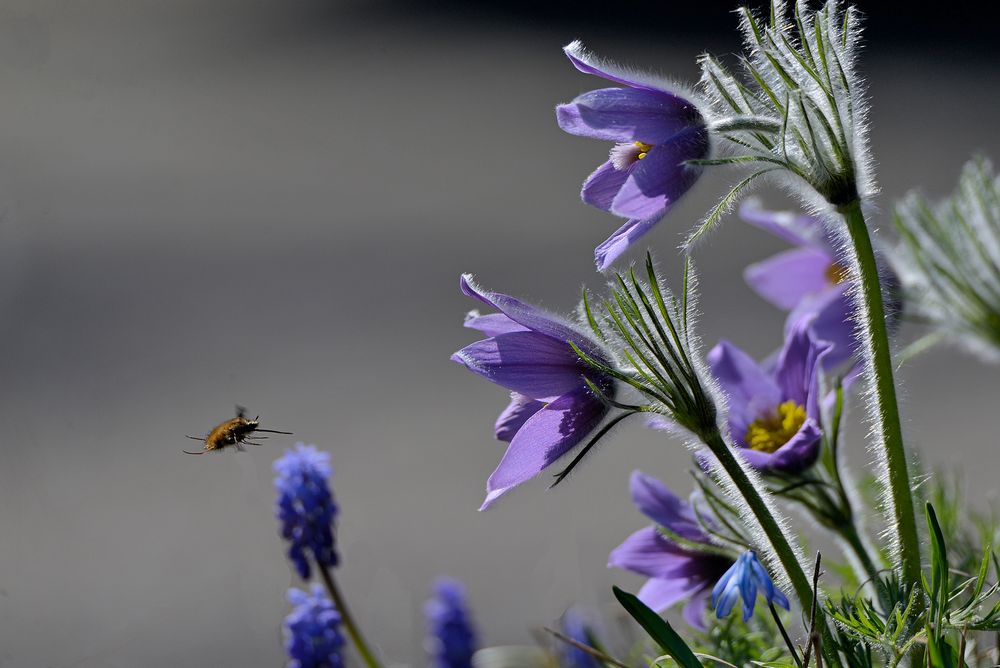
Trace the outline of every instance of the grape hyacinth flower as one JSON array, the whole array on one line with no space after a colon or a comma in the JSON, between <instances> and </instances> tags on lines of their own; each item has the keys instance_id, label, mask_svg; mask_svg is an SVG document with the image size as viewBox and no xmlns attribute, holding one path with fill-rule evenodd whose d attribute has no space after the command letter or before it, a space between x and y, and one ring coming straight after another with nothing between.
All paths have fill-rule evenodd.
<instances>
[{"instance_id":1,"label":"grape hyacinth flower","mask_svg":"<svg viewBox=\"0 0 1000 668\"><path fill-rule=\"evenodd\" d=\"M427 650L433 661L433 668L471 668L473 655L477 647L476 634L468 612L465 589L459 581L442 577L434 583L434 596L425 604L425 613L428 624Z\"/></svg>"},{"instance_id":2,"label":"grape hyacinth flower","mask_svg":"<svg viewBox=\"0 0 1000 668\"><path fill-rule=\"evenodd\" d=\"M748 550L740 556L719 580L711 592L711 607L715 609L717 618L721 619L727 617L740 597L743 601L743 621L748 620L753 613L759 589L769 605L775 604L787 610L789 609L789 603L786 597L776 588L768 574L753 552Z\"/></svg>"},{"instance_id":3,"label":"grape hyacinth flower","mask_svg":"<svg viewBox=\"0 0 1000 668\"><path fill-rule=\"evenodd\" d=\"M607 365L609 357L600 345L573 325L556 316L506 295L483 290L473 283L470 275L463 275L460 287L465 294L497 309L500 313L481 315L474 311L467 316L465 325L488 336L456 352L452 359L485 378L512 391L512 401L496 422L496 437L511 444L487 483L487 495L481 509L485 509L506 492L536 475L582 441L597 428L608 412L606 400L614 397L615 385L612 379L585 364L570 344ZM588 384L587 379L605 396L596 396Z\"/></svg>"},{"instance_id":4,"label":"grape hyacinth flower","mask_svg":"<svg viewBox=\"0 0 1000 668\"><path fill-rule=\"evenodd\" d=\"M830 343L814 339L808 327L799 327L787 336L783 347L773 365L761 366L743 351L727 341L720 342L708 354L710 368L728 399L728 425L731 436L742 457L753 467L764 472L798 473L812 465L818 456L822 436L819 400L822 360L832 347Z\"/></svg>"},{"instance_id":5,"label":"grape hyacinth flower","mask_svg":"<svg viewBox=\"0 0 1000 668\"><path fill-rule=\"evenodd\" d=\"M294 608L284 621L285 649L289 659L288 668L341 668L344 664L342 653L346 641L340 631L340 615L320 585L314 583L308 592L293 588L289 590L287 596Z\"/></svg>"},{"instance_id":6,"label":"grape hyacinth flower","mask_svg":"<svg viewBox=\"0 0 1000 668\"><path fill-rule=\"evenodd\" d=\"M286 450L284 456L275 461L273 467L277 475L274 482L277 493L276 506L281 536L289 542L288 555L300 577L308 579L311 572L309 554L321 569L337 566L338 556L334 545L333 524L338 511L328 484L328 479L332 474L328 453L318 451L315 446L297 443L293 450Z\"/></svg>"},{"instance_id":7,"label":"grape hyacinth flower","mask_svg":"<svg viewBox=\"0 0 1000 668\"><path fill-rule=\"evenodd\" d=\"M604 78L621 86L590 91L555 109L560 128L571 134L615 142L608 159L587 178L580 193L584 202L628 220L594 251L598 270L604 271L633 243L652 228L700 176L701 168L688 162L706 158L710 151L709 133L704 118L691 93L679 93L676 86L651 75L626 70L596 58L575 41L564 48L572 64L582 72Z\"/></svg>"},{"instance_id":8,"label":"grape hyacinth flower","mask_svg":"<svg viewBox=\"0 0 1000 668\"><path fill-rule=\"evenodd\" d=\"M675 495L661 482L639 471L634 471L629 482L633 503L648 517L654 520L657 524L635 532L609 555L609 565L641 574L650 578L638 593L638 598L652 610L661 611L681 601L688 601L683 613L685 620L697 629L705 630L704 614L711 587L733 563L733 559L719 553L703 529L693 507Z\"/></svg>"}]
</instances>

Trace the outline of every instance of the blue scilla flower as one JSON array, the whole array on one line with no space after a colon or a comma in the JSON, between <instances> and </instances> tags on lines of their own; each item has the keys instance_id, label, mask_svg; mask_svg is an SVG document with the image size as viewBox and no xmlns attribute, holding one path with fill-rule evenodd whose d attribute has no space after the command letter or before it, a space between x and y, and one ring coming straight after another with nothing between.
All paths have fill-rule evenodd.
<instances>
[{"instance_id":1,"label":"blue scilla flower","mask_svg":"<svg viewBox=\"0 0 1000 668\"><path fill-rule=\"evenodd\" d=\"M339 629L341 617L319 584L314 584L309 592L293 588L288 591L287 598L294 607L284 622L285 638L285 649L289 659L288 668L341 668L344 664L342 653L345 641Z\"/></svg>"},{"instance_id":2,"label":"blue scilla flower","mask_svg":"<svg viewBox=\"0 0 1000 668\"><path fill-rule=\"evenodd\" d=\"M318 451L315 446L296 443L294 450L285 450L285 454L272 465L277 474L274 483L277 492L276 511L282 537L289 542L288 555L302 579L308 579L310 575L310 553L320 568L337 566L338 558L334 545L333 524L338 511L328 484L328 479L332 474L328 453Z\"/></svg>"},{"instance_id":3,"label":"blue scilla flower","mask_svg":"<svg viewBox=\"0 0 1000 668\"><path fill-rule=\"evenodd\" d=\"M776 604L788 610L789 606L788 600L775 586L753 551L747 551L741 555L729 570L725 572L713 589L711 599L711 607L716 610L717 618L722 619L730 613L739 597L743 598L743 620L748 620L753 613L759 587L768 604Z\"/></svg>"},{"instance_id":4,"label":"blue scilla flower","mask_svg":"<svg viewBox=\"0 0 1000 668\"><path fill-rule=\"evenodd\" d=\"M471 668L473 655L477 647L475 630L472 625L466 602L466 594L464 586L456 580L443 578L436 581L433 588L433 597L425 604L425 613L428 624L427 650L434 668Z\"/></svg>"}]
</instances>

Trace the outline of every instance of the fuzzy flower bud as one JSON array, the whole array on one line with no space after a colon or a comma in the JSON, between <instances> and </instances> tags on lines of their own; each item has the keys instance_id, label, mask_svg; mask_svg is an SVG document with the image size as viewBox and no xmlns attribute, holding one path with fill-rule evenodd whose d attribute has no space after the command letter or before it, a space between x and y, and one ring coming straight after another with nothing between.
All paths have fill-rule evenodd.
<instances>
[{"instance_id":1,"label":"fuzzy flower bud","mask_svg":"<svg viewBox=\"0 0 1000 668\"><path fill-rule=\"evenodd\" d=\"M933 323L939 335L952 339L990 361L1000 362L1000 211L1000 180L989 160L976 159L965 166L956 190L949 198L935 204L928 203L920 194L912 193L897 206L894 221L903 239L894 258L903 280L906 301L917 313Z\"/></svg>"}]
</instances>

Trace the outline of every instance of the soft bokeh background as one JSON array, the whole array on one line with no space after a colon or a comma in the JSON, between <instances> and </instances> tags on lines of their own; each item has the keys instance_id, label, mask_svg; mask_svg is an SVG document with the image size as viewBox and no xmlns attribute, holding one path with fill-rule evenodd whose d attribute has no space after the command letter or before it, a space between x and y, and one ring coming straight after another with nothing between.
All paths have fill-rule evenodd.
<instances>
[{"instance_id":1,"label":"soft bokeh background","mask_svg":"<svg viewBox=\"0 0 1000 668\"><path fill-rule=\"evenodd\" d=\"M542 12L528 2L486 4L287 0L85 0L9 0L0 7L0 563L0 666L280 666L284 590L293 583L272 518L271 464L285 440L238 456L186 457L184 434L201 434L242 403L271 426L332 451L340 504L341 578L364 626L390 661L421 666L422 603L432 577L447 573L466 581L486 643L526 642L530 624L549 623L574 602L607 608L611 583L637 587L638 579L605 569L606 553L645 520L628 503L627 474L640 467L686 490L688 457L679 445L634 425L619 431L562 488L548 493L540 479L479 514L485 480L503 451L490 432L506 394L448 362L448 354L476 337L459 325L471 303L456 290L459 272L474 271L485 284L563 310L573 308L582 283L599 286L591 251L618 223L577 201L579 184L609 147L561 134L551 107L601 83L573 71L558 49L575 36L615 58L693 79L698 52L731 53L738 48L728 4L670 8L669 3L555 3ZM982 23L966 23L956 2L946 17L920 17L874 2L864 69L870 80L882 209L916 183L943 195L974 150L998 157L996 62ZM978 504L996 481L997 369L940 349L903 370L906 430L929 460L961 469ZM756 298L740 281L743 266L782 248L780 243L732 218L697 254L703 281L702 335L711 344L723 335L761 356L778 346L782 315ZM712 173L650 238L667 273L676 278L675 245L732 176ZM857 437L847 446L853 464L868 465ZM764 190L766 204L787 205L783 195Z\"/></svg>"}]
</instances>

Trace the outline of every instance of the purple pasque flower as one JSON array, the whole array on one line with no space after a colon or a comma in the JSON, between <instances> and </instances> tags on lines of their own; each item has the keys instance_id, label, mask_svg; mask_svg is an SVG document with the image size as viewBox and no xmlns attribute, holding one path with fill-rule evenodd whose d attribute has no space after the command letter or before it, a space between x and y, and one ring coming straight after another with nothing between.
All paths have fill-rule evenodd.
<instances>
[{"instance_id":1,"label":"purple pasque flower","mask_svg":"<svg viewBox=\"0 0 1000 668\"><path fill-rule=\"evenodd\" d=\"M732 564L733 560L714 551L709 537L702 528L692 506L672 493L662 482L639 471L634 471L629 482L633 503L657 524L637 531L628 538L609 555L609 566L615 567L645 575L650 578L638 593L638 598L654 611L661 611L683 600L687 600L683 615L688 623L701 630L706 629L704 615L711 587ZM699 544L706 547L704 551L698 549Z\"/></svg>"},{"instance_id":2,"label":"purple pasque flower","mask_svg":"<svg viewBox=\"0 0 1000 668\"><path fill-rule=\"evenodd\" d=\"M346 642L340 631L340 615L320 585L314 583L308 592L293 588L288 591L287 598L294 607L284 621L285 649L289 659L287 668L341 668L344 664L342 652Z\"/></svg>"},{"instance_id":3,"label":"purple pasque flower","mask_svg":"<svg viewBox=\"0 0 1000 668\"><path fill-rule=\"evenodd\" d=\"M757 199L750 199L741 206L740 215L745 221L792 244L794 248L747 267L744 273L745 280L762 298L779 308L790 312L786 322L786 334L801 323L807 323L815 338L829 342L832 346L824 361L824 368L833 369L852 358L856 352L855 326L853 320L853 306L849 294L848 269L841 261L835 249L836 245L821 221L816 217L784 211L764 210Z\"/></svg>"},{"instance_id":4,"label":"purple pasque flower","mask_svg":"<svg viewBox=\"0 0 1000 668\"><path fill-rule=\"evenodd\" d=\"M293 449L286 450L284 456L274 462L276 498L276 514L279 521L281 536L289 542L288 555L300 577L308 579L311 572L309 554L320 568L336 567L338 559L334 544L333 525L338 511L327 480L333 474L329 462L329 454L318 450L315 446L296 443Z\"/></svg>"},{"instance_id":5,"label":"purple pasque flower","mask_svg":"<svg viewBox=\"0 0 1000 668\"><path fill-rule=\"evenodd\" d=\"M710 140L705 118L694 102L673 91L675 87L650 75L625 70L613 64L599 61L576 40L563 49L577 70L612 81L620 86L590 91L579 96L570 103L557 106L556 113L559 127L571 134L615 142L608 159L587 178L580 193L584 202L628 220L594 251L598 270L604 271L633 243L648 231L696 181L702 169L687 162L706 158L710 151Z\"/></svg>"},{"instance_id":6,"label":"purple pasque flower","mask_svg":"<svg viewBox=\"0 0 1000 668\"><path fill-rule=\"evenodd\" d=\"M728 399L728 426L733 441L745 460L753 467L764 472L798 473L816 462L821 442L820 377L824 358L832 348L829 342L816 340L811 329L805 323L795 328L786 338L784 345L773 363L759 364L743 351L727 341L721 341L708 354L709 366Z\"/></svg>"},{"instance_id":7,"label":"purple pasque flower","mask_svg":"<svg viewBox=\"0 0 1000 668\"><path fill-rule=\"evenodd\" d=\"M728 616L738 599L743 598L743 621L748 620L753 613L759 590L769 604L775 604L789 610L789 601L777 588L753 551L748 550L741 555L719 580L713 589L711 596L711 607L715 610L718 620Z\"/></svg>"},{"instance_id":8,"label":"purple pasque flower","mask_svg":"<svg viewBox=\"0 0 1000 668\"><path fill-rule=\"evenodd\" d=\"M427 651L432 659L434 668L471 668L473 655L477 648L476 634L468 611L465 588L460 582L447 578L441 578L436 581L433 588L433 596L425 605L425 614L428 624Z\"/></svg>"},{"instance_id":9,"label":"purple pasque flower","mask_svg":"<svg viewBox=\"0 0 1000 668\"><path fill-rule=\"evenodd\" d=\"M497 309L499 313L484 315L473 312L466 317L465 326L481 331L487 338L467 346L453 355L452 359L485 378L512 391L511 403L498 418L495 428L496 438L509 442L509 447L487 483L487 495L481 509L485 509L504 493L533 477L582 441L598 427L609 410L605 398L614 398L615 385L612 379L585 364L571 346L570 341L593 359L610 366L608 355L596 341L563 319L509 296L484 290L475 285L468 274L461 277L461 289L465 294ZM585 377L601 391L604 397L597 397L588 386Z\"/></svg>"}]
</instances>

